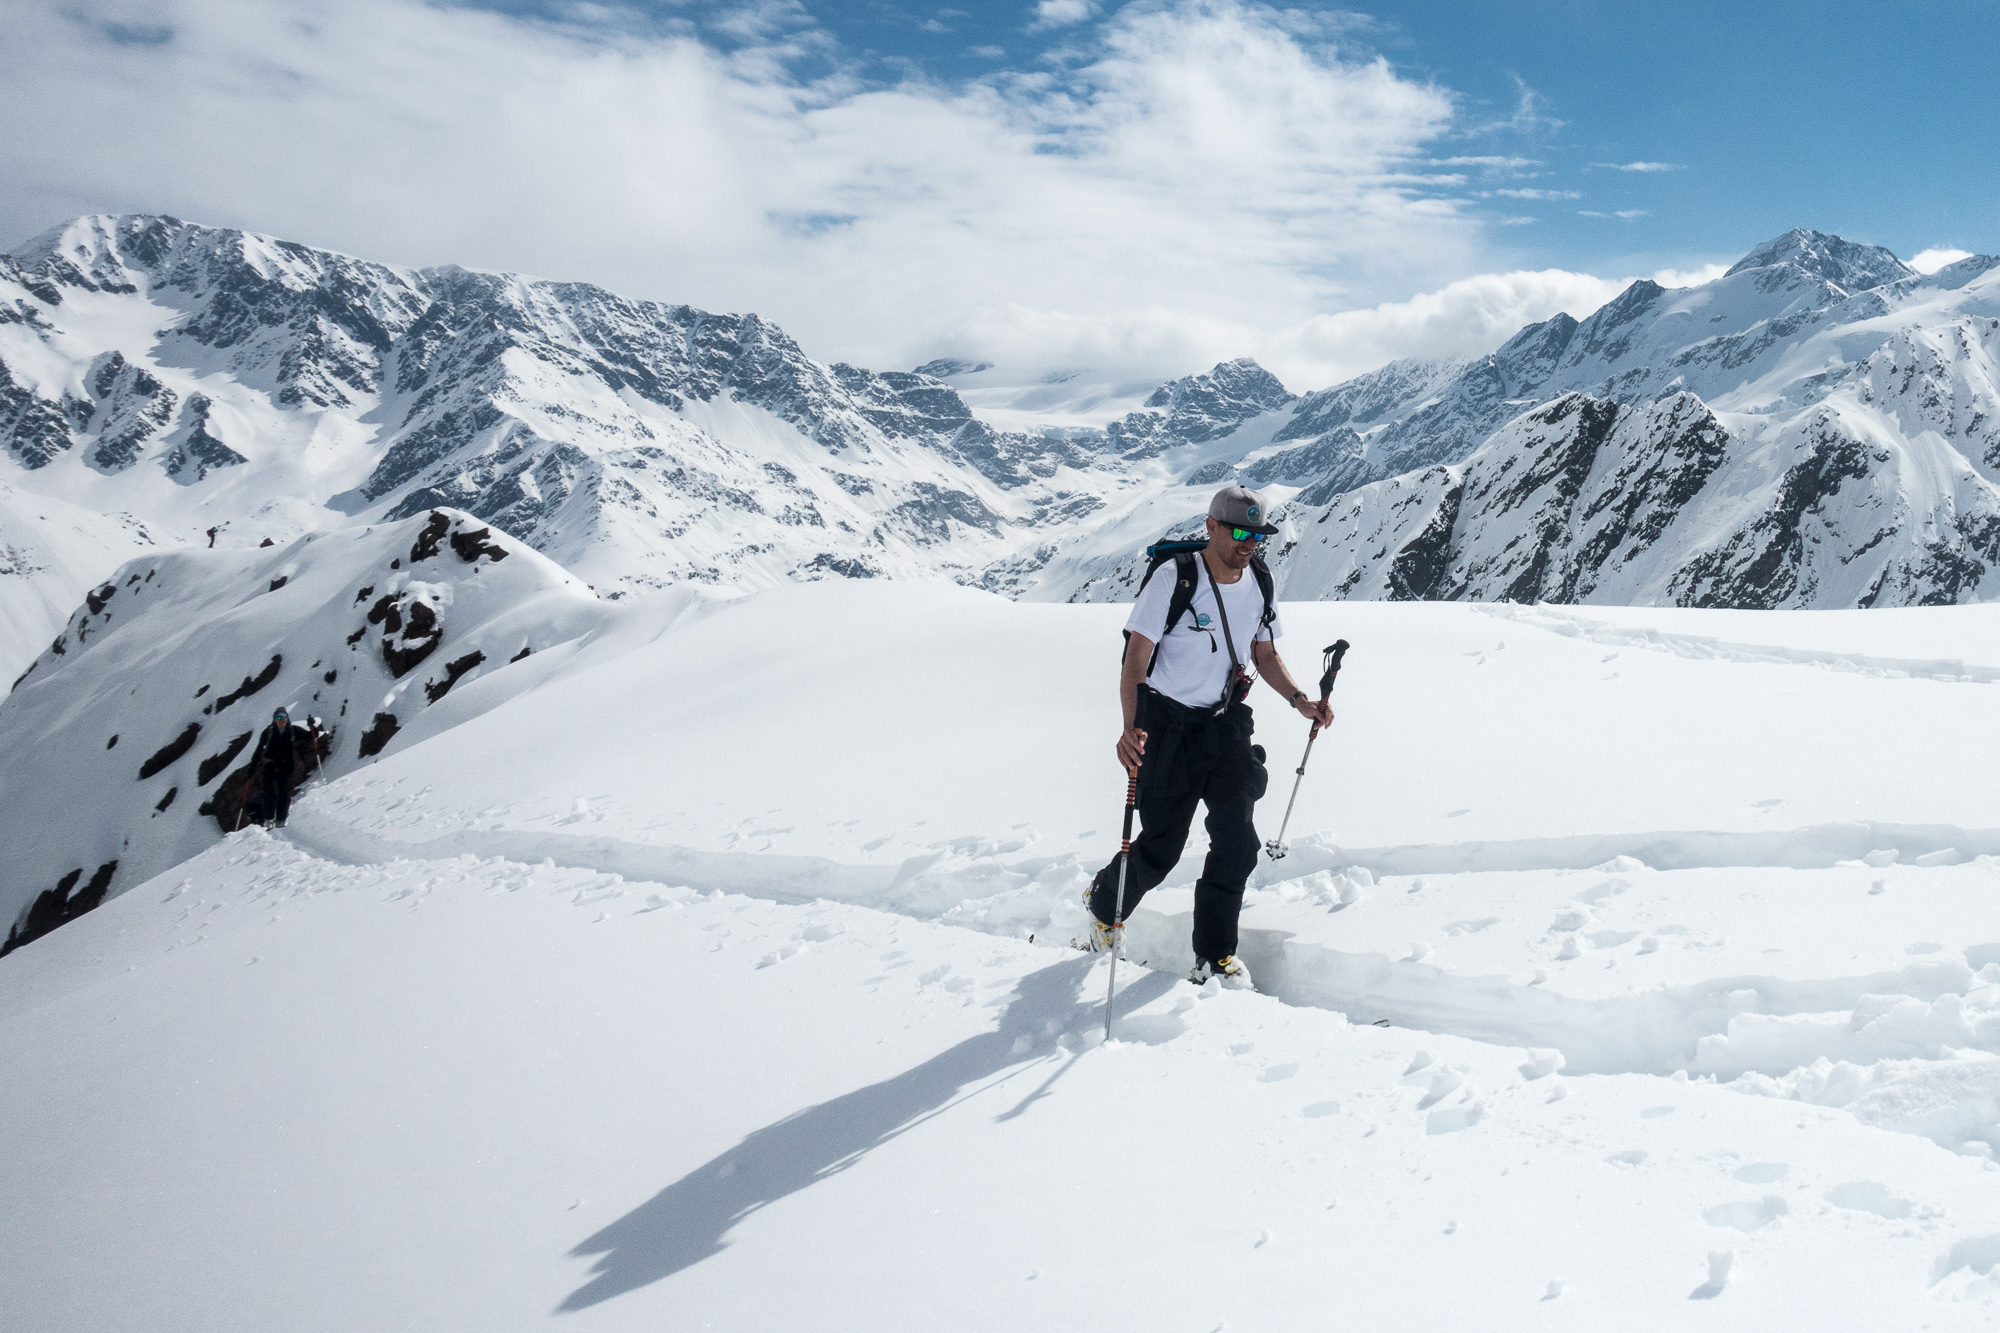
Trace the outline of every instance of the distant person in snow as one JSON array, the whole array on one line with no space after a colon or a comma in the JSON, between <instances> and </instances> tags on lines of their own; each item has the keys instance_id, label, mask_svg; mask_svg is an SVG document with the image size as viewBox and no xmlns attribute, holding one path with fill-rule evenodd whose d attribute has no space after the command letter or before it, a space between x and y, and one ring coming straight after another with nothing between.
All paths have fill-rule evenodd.
<instances>
[{"instance_id":1,"label":"distant person in snow","mask_svg":"<svg viewBox=\"0 0 2000 1333\"><path fill-rule=\"evenodd\" d=\"M219 528L215 526L211 526L206 532L209 548L213 548Z\"/></svg>"},{"instance_id":2,"label":"distant person in snow","mask_svg":"<svg viewBox=\"0 0 2000 1333\"><path fill-rule=\"evenodd\" d=\"M1138 772L1138 809L1142 830L1131 846L1123 903L1125 914L1179 862L1197 805L1205 804L1210 847L1195 891L1192 934L1196 985L1215 977L1231 988L1250 988L1250 974L1236 954L1243 892L1261 849L1251 815L1268 782L1261 746L1253 746L1250 666L1308 721L1331 722L1331 707L1297 687L1274 645L1282 631L1260 547L1278 527L1268 522L1264 499L1255 491L1233 485L1214 494L1205 521L1206 545L1158 560L1145 578L1126 624L1127 639L1119 688L1124 724L1115 749L1121 766ZM1113 948L1119 863L1115 857L1095 878L1087 896L1093 924L1082 946L1094 952Z\"/></svg>"},{"instance_id":3,"label":"distant person in snow","mask_svg":"<svg viewBox=\"0 0 2000 1333\"><path fill-rule=\"evenodd\" d=\"M314 742L304 729L291 726L288 711L281 707L274 711L272 721L259 736L251 761L252 774L259 789L263 818L281 828L286 825L296 766L301 759L310 766L314 750Z\"/></svg>"}]
</instances>

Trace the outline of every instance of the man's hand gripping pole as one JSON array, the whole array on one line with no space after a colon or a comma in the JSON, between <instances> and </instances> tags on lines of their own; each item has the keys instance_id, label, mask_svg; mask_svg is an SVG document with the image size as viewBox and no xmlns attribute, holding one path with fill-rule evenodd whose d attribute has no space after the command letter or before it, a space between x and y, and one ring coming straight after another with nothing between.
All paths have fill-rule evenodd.
<instances>
[{"instance_id":1,"label":"man's hand gripping pole","mask_svg":"<svg viewBox=\"0 0 2000 1333\"><path fill-rule=\"evenodd\" d=\"M1265 844L1265 851L1274 860L1282 858L1288 851L1284 836L1314 742L1321 727L1321 723L1315 722L1310 730L1308 743L1296 772L1294 790L1288 803L1278 836ZM1323 649L1323 672L1320 682L1320 701L1324 703L1328 701L1344 656L1350 645L1346 640L1342 639Z\"/></svg>"}]
</instances>

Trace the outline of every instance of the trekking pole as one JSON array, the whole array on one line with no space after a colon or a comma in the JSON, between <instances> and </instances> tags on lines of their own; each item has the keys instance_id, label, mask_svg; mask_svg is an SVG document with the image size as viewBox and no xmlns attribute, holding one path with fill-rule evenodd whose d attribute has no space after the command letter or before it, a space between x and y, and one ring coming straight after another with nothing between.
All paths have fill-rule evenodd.
<instances>
[{"instance_id":1,"label":"trekking pole","mask_svg":"<svg viewBox=\"0 0 2000 1333\"><path fill-rule=\"evenodd\" d=\"M1316 720L1310 731L1307 745L1296 773L1295 783L1278 836L1265 844L1265 851L1274 860L1282 858L1288 851L1283 839L1303 777L1313 744L1322 726ZM1350 645L1346 640L1342 639L1323 649L1323 674L1320 680L1320 703L1328 701L1344 655Z\"/></svg>"},{"instance_id":2,"label":"trekking pole","mask_svg":"<svg viewBox=\"0 0 2000 1333\"><path fill-rule=\"evenodd\" d=\"M1128 772L1128 786L1124 810L1113 926L1113 946L1111 950L1105 1019L1105 1033L1107 1041L1111 1039L1116 970L1118 959L1123 947L1123 905L1130 854L1133 817L1137 799L1138 770L1136 766Z\"/></svg>"}]
</instances>

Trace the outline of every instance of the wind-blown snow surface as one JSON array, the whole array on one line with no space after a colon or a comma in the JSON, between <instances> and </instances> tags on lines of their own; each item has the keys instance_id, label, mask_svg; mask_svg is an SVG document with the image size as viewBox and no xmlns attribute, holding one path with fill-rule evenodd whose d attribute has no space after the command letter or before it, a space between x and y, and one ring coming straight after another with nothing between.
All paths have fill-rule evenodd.
<instances>
[{"instance_id":1,"label":"wind-blown snow surface","mask_svg":"<svg viewBox=\"0 0 2000 1333\"><path fill-rule=\"evenodd\" d=\"M2000 1234L1993 1153L2000 1116L2000 843L1984 769L2000 717L1994 607L1809 614L1411 604L1288 604L1284 648L1301 675L1336 634L1354 643L1293 819L1291 856L1257 872L1243 944L1264 994L1200 992L1178 979L1199 846L1135 918L1117 1041L1100 1042L1103 967L1066 949L1084 879L1116 846L1115 607L1030 605L953 587L823 583L717 603L605 606L589 631L454 691L435 723L301 796L287 834L237 833L0 962L0 1059L21 1095L0 1102L8 1184L0 1210L15 1316L43 1328L390 1327L1246 1328L1373 1327L1982 1327L1992 1317ZM1269 701L1259 711L1275 780L1260 816L1272 834L1305 729Z\"/></svg>"}]
</instances>

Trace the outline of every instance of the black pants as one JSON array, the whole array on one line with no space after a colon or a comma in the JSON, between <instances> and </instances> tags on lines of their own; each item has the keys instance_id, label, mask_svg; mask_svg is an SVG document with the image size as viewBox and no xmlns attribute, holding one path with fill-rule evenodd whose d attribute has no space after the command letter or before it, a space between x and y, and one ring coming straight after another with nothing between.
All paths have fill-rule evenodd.
<instances>
[{"instance_id":1,"label":"black pants","mask_svg":"<svg viewBox=\"0 0 2000 1333\"><path fill-rule=\"evenodd\" d=\"M282 773L276 765L266 766L262 781L262 805L265 818L282 824L287 820L292 786L289 764Z\"/></svg>"},{"instance_id":2,"label":"black pants","mask_svg":"<svg viewBox=\"0 0 2000 1333\"><path fill-rule=\"evenodd\" d=\"M1260 846L1252 818L1254 805L1269 784L1262 748L1251 743L1254 726L1251 707L1240 703L1219 717L1207 711L1189 709L1150 691L1142 691L1138 725L1149 734L1139 780L1138 812L1143 832L1133 841L1124 892L1125 915L1170 873L1181 857L1197 805L1206 803L1210 848L1194 891L1193 946L1196 957L1216 962L1237 952L1239 912L1248 875L1255 867ZM1112 922L1116 908L1118 865L1116 858L1095 877L1089 903L1099 921Z\"/></svg>"}]
</instances>

